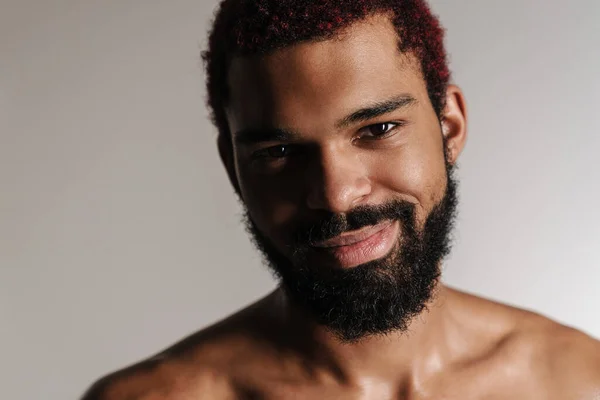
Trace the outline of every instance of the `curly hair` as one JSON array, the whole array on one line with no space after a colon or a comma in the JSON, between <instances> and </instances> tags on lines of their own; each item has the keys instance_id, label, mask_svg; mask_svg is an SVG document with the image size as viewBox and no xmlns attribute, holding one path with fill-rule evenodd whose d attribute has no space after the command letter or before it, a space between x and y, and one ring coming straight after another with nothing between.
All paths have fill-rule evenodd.
<instances>
[{"instance_id":1,"label":"curly hair","mask_svg":"<svg viewBox=\"0 0 600 400\"><path fill-rule=\"evenodd\" d=\"M207 101L212 120L221 135L230 136L225 110L229 95L227 77L232 57L267 54L282 48L303 42L323 40L334 37L337 32L353 23L375 14L389 14L399 38L399 52L414 54L419 61L421 70L434 111L441 118L445 102L445 94L450 77L443 40L444 32L437 17L433 15L425 0L223 0L217 10L208 41L208 49L202 53L206 73Z\"/></svg>"}]
</instances>

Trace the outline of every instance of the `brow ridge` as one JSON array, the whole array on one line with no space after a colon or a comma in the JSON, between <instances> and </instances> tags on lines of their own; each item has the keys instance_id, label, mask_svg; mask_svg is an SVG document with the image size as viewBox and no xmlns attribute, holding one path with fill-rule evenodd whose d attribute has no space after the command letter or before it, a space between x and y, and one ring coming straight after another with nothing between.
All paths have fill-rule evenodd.
<instances>
[{"instance_id":1,"label":"brow ridge","mask_svg":"<svg viewBox=\"0 0 600 400\"><path fill-rule=\"evenodd\" d=\"M403 94L390 99L374 103L353 112L336 122L335 127L338 129L343 129L349 126L376 118L397 110L410 107L416 104L417 100L412 96L408 94ZM250 145L265 142L290 142L296 140L301 136L298 133L288 129L272 127L267 127L263 128L247 128L236 132L233 136L236 143L244 145Z\"/></svg>"},{"instance_id":2,"label":"brow ridge","mask_svg":"<svg viewBox=\"0 0 600 400\"><path fill-rule=\"evenodd\" d=\"M397 96L391 99L379 102L373 104L355 111L340 120L335 124L336 128L341 129L360 122L364 122L403 108L407 108L416 104L417 100L412 96L404 93L403 95Z\"/></svg>"}]
</instances>

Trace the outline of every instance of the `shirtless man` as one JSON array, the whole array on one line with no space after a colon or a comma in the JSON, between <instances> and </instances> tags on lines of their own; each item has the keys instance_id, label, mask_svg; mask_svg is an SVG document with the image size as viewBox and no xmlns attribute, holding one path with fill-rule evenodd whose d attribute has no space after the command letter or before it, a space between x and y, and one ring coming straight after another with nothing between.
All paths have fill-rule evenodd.
<instances>
[{"instance_id":1,"label":"shirtless man","mask_svg":"<svg viewBox=\"0 0 600 400\"><path fill-rule=\"evenodd\" d=\"M600 344L588 336L535 314L478 298L444 286L440 280L441 262L450 250L449 239L457 205L454 166L465 143L467 130L465 101L459 88L450 84L440 25L422 0L226 0L219 9L204 58L207 66L209 102L219 134L218 149L233 186L246 211L246 226L267 264L279 278L280 287L260 301L143 362L101 379L83 397L88 400L281 399L469 399L585 400L600 399Z\"/></svg>"}]
</instances>

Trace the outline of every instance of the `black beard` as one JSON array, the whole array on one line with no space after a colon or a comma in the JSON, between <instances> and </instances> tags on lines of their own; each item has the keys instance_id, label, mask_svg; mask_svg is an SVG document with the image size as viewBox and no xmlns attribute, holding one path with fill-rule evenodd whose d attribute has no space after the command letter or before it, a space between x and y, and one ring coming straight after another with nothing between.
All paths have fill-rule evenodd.
<instances>
[{"instance_id":1,"label":"black beard","mask_svg":"<svg viewBox=\"0 0 600 400\"><path fill-rule=\"evenodd\" d=\"M440 263L450 252L450 235L456 218L457 200L457 182L453 175L454 167L447 163L447 185L443 198L430 212L421 231L416 227L415 204L397 200L379 206L362 206L343 215L330 214L315 224L298 228L291 259L284 256L258 228L251 218L246 208L244 215L246 228L266 262L291 300L310 312L317 322L336 335L341 341L352 342L368 336L383 335L396 331L405 332L414 317L425 311L440 277ZM344 232L379 223L387 220L398 221L401 227L401 233L394 248L386 257L348 269L339 269L308 263L305 256L311 243L329 239Z\"/></svg>"}]
</instances>

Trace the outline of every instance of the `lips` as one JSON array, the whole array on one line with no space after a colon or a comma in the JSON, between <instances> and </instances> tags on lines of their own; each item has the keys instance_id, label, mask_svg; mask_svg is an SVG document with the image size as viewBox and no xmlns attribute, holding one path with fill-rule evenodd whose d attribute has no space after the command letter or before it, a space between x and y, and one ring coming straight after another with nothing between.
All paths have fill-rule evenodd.
<instances>
[{"instance_id":1,"label":"lips","mask_svg":"<svg viewBox=\"0 0 600 400\"><path fill-rule=\"evenodd\" d=\"M345 233L329 240L318 243L312 247L314 255L324 261L332 262L337 266L343 268L349 268L385 257L392 249L397 240L399 232L399 225L398 221L386 221L379 224L363 228L359 230Z\"/></svg>"},{"instance_id":2,"label":"lips","mask_svg":"<svg viewBox=\"0 0 600 400\"><path fill-rule=\"evenodd\" d=\"M352 245L352 244L356 244L367 239L377 233L391 225L392 221L388 221L375 225L363 228L359 230L345 233L336 237L317 244L313 247L322 248L329 248Z\"/></svg>"}]
</instances>

